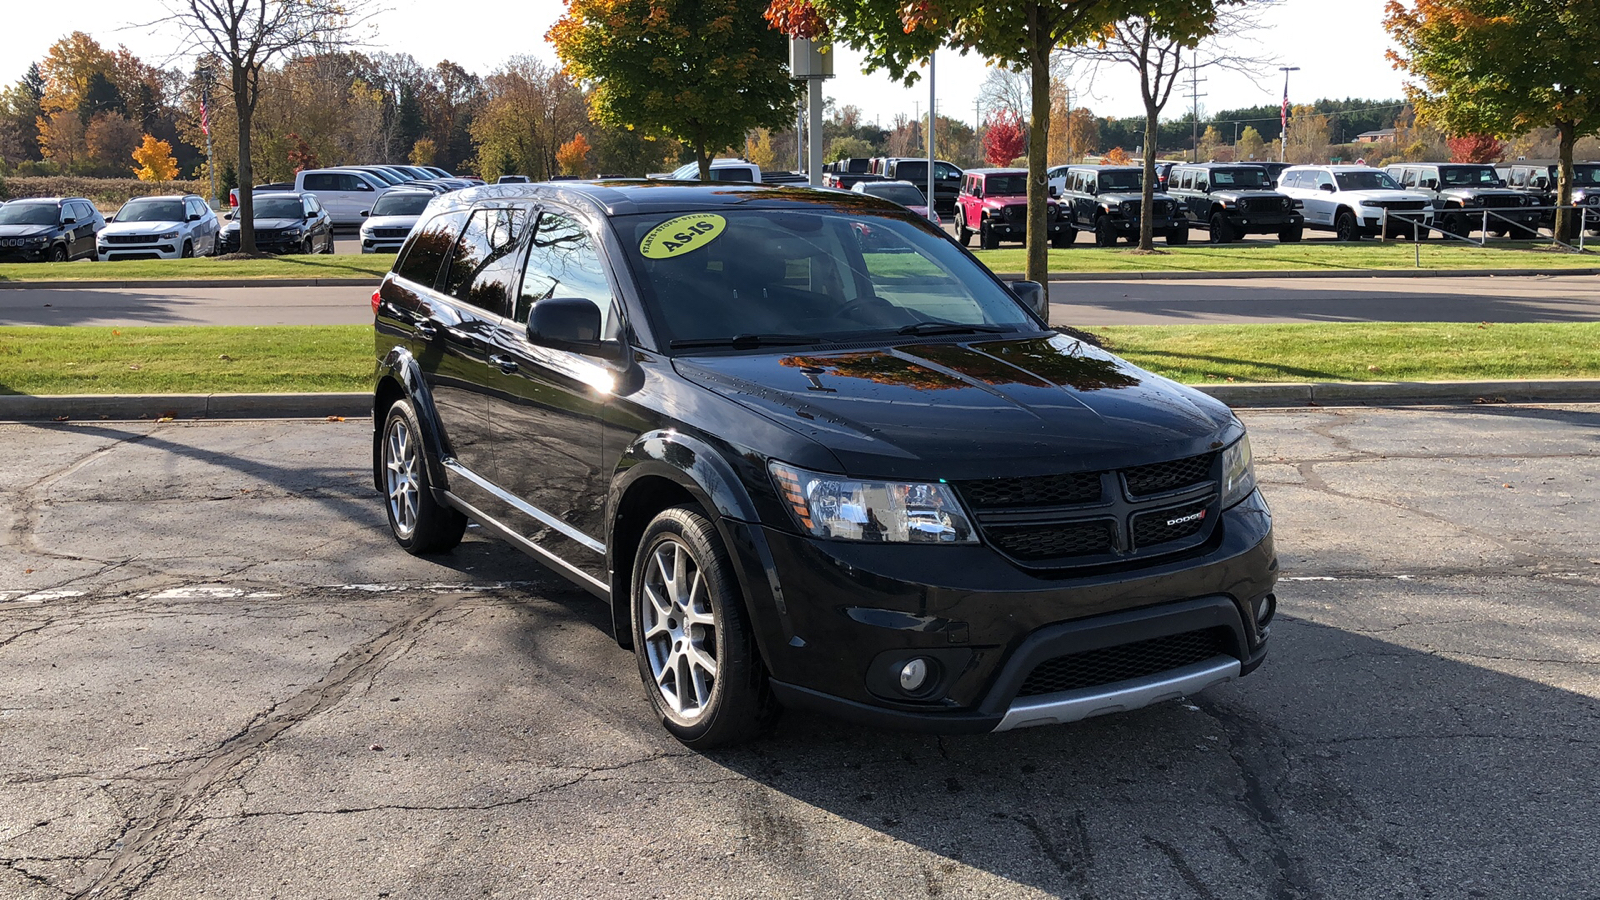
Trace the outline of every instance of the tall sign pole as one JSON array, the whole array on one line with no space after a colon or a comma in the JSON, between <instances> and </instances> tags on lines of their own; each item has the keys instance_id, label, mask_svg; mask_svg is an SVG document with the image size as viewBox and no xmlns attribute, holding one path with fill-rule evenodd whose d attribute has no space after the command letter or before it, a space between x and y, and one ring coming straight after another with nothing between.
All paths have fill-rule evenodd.
<instances>
[{"instance_id":1,"label":"tall sign pole","mask_svg":"<svg viewBox=\"0 0 1600 900\"><path fill-rule=\"evenodd\" d=\"M219 200L216 169L214 162L211 130L209 117L210 97L213 75L210 65L203 62L196 70L201 89L201 127L206 139L206 149L207 167L210 177L210 202L213 209L219 208Z\"/></svg>"},{"instance_id":2,"label":"tall sign pole","mask_svg":"<svg viewBox=\"0 0 1600 900\"><path fill-rule=\"evenodd\" d=\"M936 114L935 91L935 57L931 51L928 59L929 75L929 113L927 131L927 192L926 196L930 220L936 211L935 176L935 130Z\"/></svg>"},{"instance_id":3,"label":"tall sign pole","mask_svg":"<svg viewBox=\"0 0 1600 900\"><path fill-rule=\"evenodd\" d=\"M791 39L790 60L791 78L805 81L807 86L806 135L806 169L810 186L823 186L822 112L823 108L822 81L834 77L831 45L816 43L808 39Z\"/></svg>"}]
</instances>

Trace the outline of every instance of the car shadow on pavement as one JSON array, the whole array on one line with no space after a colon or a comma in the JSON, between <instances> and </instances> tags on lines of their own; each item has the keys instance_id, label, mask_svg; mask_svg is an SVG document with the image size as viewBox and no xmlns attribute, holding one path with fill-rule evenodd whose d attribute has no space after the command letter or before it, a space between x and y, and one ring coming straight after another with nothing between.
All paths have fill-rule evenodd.
<instances>
[{"instance_id":1,"label":"car shadow on pavement","mask_svg":"<svg viewBox=\"0 0 1600 900\"><path fill-rule=\"evenodd\" d=\"M1600 810L1594 787L1600 775L1600 702L1589 696L1336 628L1280 617L1273 653L1258 674L1193 698L1071 725L976 737L937 737L866 730L813 715L789 713L773 736L750 748L715 752L710 758L802 804L870 828L886 842L914 844L953 861L1059 896L1259 897L1589 897L1600 880ZM773 852L799 853L824 836L793 806L764 802L750 812L751 839L769 842ZM929 896L954 865L925 871ZM841 872L838 885L817 884L821 896L851 893Z\"/></svg>"}]
</instances>

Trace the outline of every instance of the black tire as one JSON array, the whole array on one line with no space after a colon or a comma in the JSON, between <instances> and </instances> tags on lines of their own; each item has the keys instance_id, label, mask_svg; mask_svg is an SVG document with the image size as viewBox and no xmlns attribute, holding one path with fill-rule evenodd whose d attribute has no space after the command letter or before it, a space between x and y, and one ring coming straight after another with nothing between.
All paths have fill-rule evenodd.
<instances>
[{"instance_id":1,"label":"black tire","mask_svg":"<svg viewBox=\"0 0 1600 900\"><path fill-rule=\"evenodd\" d=\"M1514 226L1510 231L1510 236L1515 240L1533 240L1538 238L1539 234L1537 228L1522 226Z\"/></svg>"},{"instance_id":2,"label":"black tire","mask_svg":"<svg viewBox=\"0 0 1600 900\"><path fill-rule=\"evenodd\" d=\"M1212 214L1209 220L1209 239L1212 244L1225 244L1230 243L1236 238L1225 214L1219 211Z\"/></svg>"},{"instance_id":3,"label":"black tire","mask_svg":"<svg viewBox=\"0 0 1600 900\"><path fill-rule=\"evenodd\" d=\"M958 239L961 245L965 247L970 247L973 234L972 230L966 227L964 215L958 213L956 225Z\"/></svg>"},{"instance_id":4,"label":"black tire","mask_svg":"<svg viewBox=\"0 0 1600 900\"><path fill-rule=\"evenodd\" d=\"M1110 247L1115 246L1117 239L1116 233L1108 217L1100 216L1095 219L1095 242L1097 247Z\"/></svg>"},{"instance_id":5,"label":"black tire","mask_svg":"<svg viewBox=\"0 0 1600 900\"><path fill-rule=\"evenodd\" d=\"M1285 243L1297 243L1302 240L1304 232L1304 228L1300 225L1283 228L1278 235L1280 242Z\"/></svg>"},{"instance_id":6,"label":"black tire","mask_svg":"<svg viewBox=\"0 0 1600 900\"><path fill-rule=\"evenodd\" d=\"M433 494L419 422L409 402L402 399L390 407L385 419L375 460L377 481L384 486L386 515L397 543L410 554L417 555L447 552L460 543L467 524L467 518L456 509L438 503Z\"/></svg>"},{"instance_id":7,"label":"black tire","mask_svg":"<svg viewBox=\"0 0 1600 900\"><path fill-rule=\"evenodd\" d=\"M980 223L980 229L979 233L980 241L980 247L985 250L996 249L999 245L999 240L993 233L988 222L985 221Z\"/></svg>"},{"instance_id":8,"label":"black tire","mask_svg":"<svg viewBox=\"0 0 1600 900\"><path fill-rule=\"evenodd\" d=\"M188 259L194 257L194 249L192 243L187 240L183 243L180 255L181 258Z\"/></svg>"},{"instance_id":9,"label":"black tire","mask_svg":"<svg viewBox=\"0 0 1600 900\"><path fill-rule=\"evenodd\" d=\"M1358 223L1354 215L1348 210L1340 210L1335 219L1335 232L1337 240L1344 242L1352 242L1359 241L1361 236Z\"/></svg>"},{"instance_id":10,"label":"black tire","mask_svg":"<svg viewBox=\"0 0 1600 900\"><path fill-rule=\"evenodd\" d=\"M771 726L782 710L772 695L730 560L714 525L694 506L665 509L652 520L641 539L631 579L630 610L636 659L646 693L664 728L687 747L699 751L745 742L759 736ZM688 588L674 588L687 577ZM708 672L703 663L710 662L716 671ZM672 568L670 582L663 576Z\"/></svg>"},{"instance_id":11,"label":"black tire","mask_svg":"<svg viewBox=\"0 0 1600 900\"><path fill-rule=\"evenodd\" d=\"M68 251L64 245L57 245L50 251L49 258L49 262L66 262L69 258Z\"/></svg>"},{"instance_id":12,"label":"black tire","mask_svg":"<svg viewBox=\"0 0 1600 900\"><path fill-rule=\"evenodd\" d=\"M1051 237L1051 247L1058 249L1064 249L1069 247L1074 244L1077 236L1076 229L1068 228L1060 231Z\"/></svg>"},{"instance_id":13,"label":"black tire","mask_svg":"<svg viewBox=\"0 0 1600 900\"><path fill-rule=\"evenodd\" d=\"M1170 246L1181 246L1189 244L1189 227L1185 224L1176 229L1168 232L1165 237L1166 243Z\"/></svg>"},{"instance_id":14,"label":"black tire","mask_svg":"<svg viewBox=\"0 0 1600 900\"><path fill-rule=\"evenodd\" d=\"M309 255L314 253L314 246L311 238L307 236L304 240L300 248L300 253Z\"/></svg>"}]
</instances>

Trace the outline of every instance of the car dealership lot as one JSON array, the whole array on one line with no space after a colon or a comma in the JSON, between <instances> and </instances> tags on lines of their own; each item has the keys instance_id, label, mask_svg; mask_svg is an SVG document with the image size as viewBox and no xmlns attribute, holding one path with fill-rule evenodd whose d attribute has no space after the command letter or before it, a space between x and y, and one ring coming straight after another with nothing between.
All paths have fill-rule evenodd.
<instances>
[{"instance_id":1,"label":"car dealership lot","mask_svg":"<svg viewBox=\"0 0 1600 900\"><path fill-rule=\"evenodd\" d=\"M1599 881L1600 626L1600 514L1600 407L1474 407L1439 410L1296 410L1247 413L1264 489L1277 514L1283 605L1267 664L1245 681L1132 714L990 737L948 738L870 731L795 713L755 747L702 756L686 752L651 722L633 658L610 642L602 609L507 546L476 536L438 561L415 560L392 546L367 469L368 422L0 424L9 452L0 462L0 897L47 898L104 888L101 897L594 896L1521 897L1586 896Z\"/></svg>"}]
</instances>

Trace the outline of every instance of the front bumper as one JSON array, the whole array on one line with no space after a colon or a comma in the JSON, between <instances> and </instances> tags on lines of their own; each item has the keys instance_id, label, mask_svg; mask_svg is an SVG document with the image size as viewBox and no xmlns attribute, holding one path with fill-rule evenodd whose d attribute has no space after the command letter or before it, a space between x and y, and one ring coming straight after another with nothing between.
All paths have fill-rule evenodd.
<instances>
[{"instance_id":1,"label":"front bumper","mask_svg":"<svg viewBox=\"0 0 1600 900\"><path fill-rule=\"evenodd\" d=\"M1425 227L1433 227L1435 212L1431 209L1425 210L1404 210L1393 212L1386 217L1391 228L1405 228L1417 223ZM1384 227L1385 216L1382 212L1361 206L1360 211L1363 231L1375 233Z\"/></svg>"},{"instance_id":2,"label":"front bumper","mask_svg":"<svg viewBox=\"0 0 1600 900\"><path fill-rule=\"evenodd\" d=\"M97 244L97 254L101 260L136 259L176 259L181 257L181 241L158 241L147 244Z\"/></svg>"},{"instance_id":3,"label":"front bumper","mask_svg":"<svg viewBox=\"0 0 1600 900\"><path fill-rule=\"evenodd\" d=\"M1121 236L1136 235L1141 231L1141 217L1129 217L1119 213L1108 216L1107 220L1117 235ZM1179 230L1187 230L1191 227L1187 217L1171 216L1169 217L1157 217L1153 224L1153 233L1160 235Z\"/></svg>"},{"instance_id":4,"label":"front bumper","mask_svg":"<svg viewBox=\"0 0 1600 900\"><path fill-rule=\"evenodd\" d=\"M776 694L782 701L869 724L945 733L980 733L1130 709L1250 672L1264 659L1277 570L1269 511L1258 493L1224 513L1206 544L1191 554L1125 567L1059 574L1021 569L989 547L862 544L818 540L732 520L723 521ZM1172 669L1059 692L1018 694L1040 661L1213 629L1225 651ZM900 690L894 674L911 657L929 660L936 675L913 695Z\"/></svg>"},{"instance_id":5,"label":"front bumper","mask_svg":"<svg viewBox=\"0 0 1600 900\"><path fill-rule=\"evenodd\" d=\"M1230 227L1237 233L1273 233L1289 228L1304 226L1303 215L1297 212L1254 212L1235 210L1228 210L1227 217Z\"/></svg>"},{"instance_id":6,"label":"front bumper","mask_svg":"<svg viewBox=\"0 0 1600 900\"><path fill-rule=\"evenodd\" d=\"M361 243L363 253L397 253L404 244L405 238L370 238L363 236Z\"/></svg>"},{"instance_id":7,"label":"front bumper","mask_svg":"<svg viewBox=\"0 0 1600 900\"><path fill-rule=\"evenodd\" d=\"M283 239L264 241L258 237L256 243L258 251L277 254L286 254L299 253L302 249L303 237L292 240ZM239 248L239 239L236 233L233 237L224 236L220 242L220 249L222 253L228 253L237 252Z\"/></svg>"},{"instance_id":8,"label":"front bumper","mask_svg":"<svg viewBox=\"0 0 1600 900\"><path fill-rule=\"evenodd\" d=\"M1025 239L1027 226L1026 221L1013 221L1007 217L993 216L987 220L992 234L1003 240L1014 240L1021 241ZM1052 216L1046 220L1048 236L1054 236L1073 230L1072 226L1067 219Z\"/></svg>"},{"instance_id":9,"label":"front bumper","mask_svg":"<svg viewBox=\"0 0 1600 900\"><path fill-rule=\"evenodd\" d=\"M46 260L50 248L48 244L38 247L21 248L17 247L0 247L0 262L34 262Z\"/></svg>"}]
</instances>

